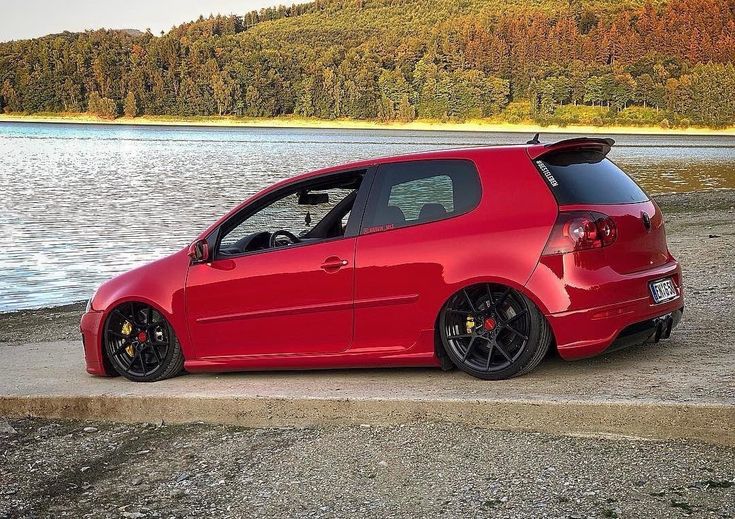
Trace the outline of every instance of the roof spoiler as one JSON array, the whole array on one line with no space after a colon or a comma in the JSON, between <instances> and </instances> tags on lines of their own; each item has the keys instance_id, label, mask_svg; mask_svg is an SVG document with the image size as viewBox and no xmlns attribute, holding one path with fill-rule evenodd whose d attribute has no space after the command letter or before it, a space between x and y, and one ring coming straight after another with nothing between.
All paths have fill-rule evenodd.
<instances>
[{"instance_id":1,"label":"roof spoiler","mask_svg":"<svg viewBox=\"0 0 735 519\"><path fill-rule=\"evenodd\" d=\"M528 151L530 158L534 160L550 153L563 150L588 149L600 151L604 155L608 154L615 142L612 138L597 138L582 137L563 140L555 143L542 145L538 144L530 147Z\"/></svg>"}]
</instances>

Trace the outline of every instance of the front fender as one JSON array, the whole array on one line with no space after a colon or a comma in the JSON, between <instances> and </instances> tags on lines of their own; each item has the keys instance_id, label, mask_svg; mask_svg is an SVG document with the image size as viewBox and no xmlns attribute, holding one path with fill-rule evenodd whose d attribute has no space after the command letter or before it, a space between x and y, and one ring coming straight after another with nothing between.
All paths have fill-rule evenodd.
<instances>
[{"instance_id":1,"label":"front fender","mask_svg":"<svg viewBox=\"0 0 735 519\"><path fill-rule=\"evenodd\" d=\"M131 301L146 303L158 311L170 322L186 359L191 351L188 329L186 322L184 293L186 277L190 262L186 249L115 277L100 286L91 303L92 310L103 313L98 334L97 347L101 350L102 329L110 312L119 305Z\"/></svg>"}]
</instances>

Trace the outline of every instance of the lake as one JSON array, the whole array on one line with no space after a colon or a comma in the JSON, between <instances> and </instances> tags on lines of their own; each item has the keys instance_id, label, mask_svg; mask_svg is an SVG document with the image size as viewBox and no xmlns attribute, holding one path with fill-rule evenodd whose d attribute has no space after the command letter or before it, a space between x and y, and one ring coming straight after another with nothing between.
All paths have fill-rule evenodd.
<instances>
[{"instance_id":1,"label":"lake","mask_svg":"<svg viewBox=\"0 0 735 519\"><path fill-rule=\"evenodd\" d=\"M216 128L21 123L0 123L0 233L7 248L0 255L0 311L56 305L87 299L98 284L116 274L186 246L202 229L243 199L275 181L320 167L379 156L450 147L521 143L532 135L507 133L250 128ZM619 136L610 156L652 194L735 187L735 137L653 136ZM573 136L560 134L541 134L544 143Z\"/></svg>"}]
</instances>

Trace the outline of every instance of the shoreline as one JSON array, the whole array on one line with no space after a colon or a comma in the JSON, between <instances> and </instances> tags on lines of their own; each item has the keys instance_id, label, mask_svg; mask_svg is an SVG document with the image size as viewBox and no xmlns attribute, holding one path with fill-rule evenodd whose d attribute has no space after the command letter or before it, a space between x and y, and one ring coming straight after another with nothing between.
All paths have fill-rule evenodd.
<instances>
[{"instance_id":1,"label":"shoreline","mask_svg":"<svg viewBox=\"0 0 735 519\"><path fill-rule=\"evenodd\" d=\"M14 115L0 114L0 123L84 124L91 125L148 126L234 128L266 128L375 130L465 132L512 133L533 134L537 132L545 133L639 135L726 136L735 136L735 127L720 129L694 127L666 129L654 126L600 126L578 125L561 126L555 125L543 126L531 123L503 123L478 120L455 123L448 123L430 120L418 120L406 123L398 122L383 122L371 120L339 119L333 120L293 117L265 118L215 117L190 117L144 116L133 118L102 119L88 114L58 114Z\"/></svg>"}]
</instances>

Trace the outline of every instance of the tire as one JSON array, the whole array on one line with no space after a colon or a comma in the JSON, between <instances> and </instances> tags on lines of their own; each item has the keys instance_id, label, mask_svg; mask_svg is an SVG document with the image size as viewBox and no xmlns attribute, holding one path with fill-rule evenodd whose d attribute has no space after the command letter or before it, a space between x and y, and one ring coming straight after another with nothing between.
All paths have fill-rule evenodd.
<instances>
[{"instance_id":1,"label":"tire","mask_svg":"<svg viewBox=\"0 0 735 519\"><path fill-rule=\"evenodd\" d=\"M179 343L171 326L162 314L150 306L142 303L128 302L117 306L109 315L106 321L103 333L103 347L106 358L117 373L135 382L153 382L173 377L183 372L184 357Z\"/></svg>"},{"instance_id":2,"label":"tire","mask_svg":"<svg viewBox=\"0 0 735 519\"><path fill-rule=\"evenodd\" d=\"M548 351L552 340L551 330L546 320L535 305L526 296L511 288L494 284L482 284L465 288L452 296L441 310L439 321L439 332L444 350L456 367L475 377L488 380L502 380L525 374L536 368Z\"/></svg>"}]
</instances>

